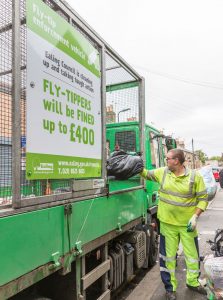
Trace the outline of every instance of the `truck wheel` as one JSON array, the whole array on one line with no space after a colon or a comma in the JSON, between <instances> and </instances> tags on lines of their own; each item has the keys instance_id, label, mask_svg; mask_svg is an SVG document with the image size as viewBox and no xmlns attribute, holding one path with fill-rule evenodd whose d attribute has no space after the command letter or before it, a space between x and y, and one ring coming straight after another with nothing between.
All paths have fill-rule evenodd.
<instances>
[{"instance_id":1,"label":"truck wheel","mask_svg":"<svg viewBox=\"0 0 223 300\"><path fill-rule=\"evenodd\" d=\"M150 241L149 252L148 263L148 267L151 267L155 265L156 263L158 251L158 232L157 223L155 219L153 219L152 222L154 225L153 227L151 224L150 229Z\"/></svg>"}]
</instances>

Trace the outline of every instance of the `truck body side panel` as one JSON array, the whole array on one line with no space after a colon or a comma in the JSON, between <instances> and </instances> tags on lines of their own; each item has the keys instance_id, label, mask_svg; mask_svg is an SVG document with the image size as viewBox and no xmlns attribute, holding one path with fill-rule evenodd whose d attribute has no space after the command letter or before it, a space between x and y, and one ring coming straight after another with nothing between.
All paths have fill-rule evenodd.
<instances>
[{"instance_id":1,"label":"truck body side panel","mask_svg":"<svg viewBox=\"0 0 223 300\"><path fill-rule=\"evenodd\" d=\"M103 197L72 203L72 212L68 223L64 211L64 206L59 206L20 214L8 217L0 218L1 237L0 258L1 269L5 271L0 273L0 286L5 284L35 269L40 266L53 261L52 255L57 252L62 256L69 252L68 234L70 234L70 240L71 248L74 249L77 242L79 242L83 245L115 229L119 226L121 226L145 214L146 207L143 195L144 191L142 189L120 194L115 194L108 197Z\"/></svg>"}]
</instances>

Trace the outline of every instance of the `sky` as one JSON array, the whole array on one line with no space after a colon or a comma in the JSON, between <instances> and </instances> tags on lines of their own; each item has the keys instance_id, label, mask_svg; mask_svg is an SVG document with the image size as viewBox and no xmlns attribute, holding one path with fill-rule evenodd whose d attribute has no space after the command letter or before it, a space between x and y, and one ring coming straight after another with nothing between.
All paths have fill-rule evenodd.
<instances>
[{"instance_id":1,"label":"sky","mask_svg":"<svg viewBox=\"0 0 223 300\"><path fill-rule=\"evenodd\" d=\"M132 0L66 0L70 5L89 25L141 75L145 77L146 87L146 122L159 129L163 129L165 134L184 140L188 150L192 150L192 138L195 150L201 149L210 157L216 155L220 156L223 152L223 43L222 35L223 29L223 0L142 0L138 1Z\"/></svg>"}]
</instances>

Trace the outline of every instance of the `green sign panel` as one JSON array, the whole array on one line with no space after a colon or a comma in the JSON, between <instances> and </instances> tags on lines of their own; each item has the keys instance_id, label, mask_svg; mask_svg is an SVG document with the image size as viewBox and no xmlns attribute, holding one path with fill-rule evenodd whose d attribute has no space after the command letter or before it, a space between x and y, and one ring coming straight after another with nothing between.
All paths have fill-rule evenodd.
<instances>
[{"instance_id":1,"label":"green sign panel","mask_svg":"<svg viewBox=\"0 0 223 300\"><path fill-rule=\"evenodd\" d=\"M27 179L85 178L101 177L101 159L102 139L101 116L101 80L99 56L98 50L77 30L40 0L27 0L27 136L26 175Z\"/></svg>"}]
</instances>

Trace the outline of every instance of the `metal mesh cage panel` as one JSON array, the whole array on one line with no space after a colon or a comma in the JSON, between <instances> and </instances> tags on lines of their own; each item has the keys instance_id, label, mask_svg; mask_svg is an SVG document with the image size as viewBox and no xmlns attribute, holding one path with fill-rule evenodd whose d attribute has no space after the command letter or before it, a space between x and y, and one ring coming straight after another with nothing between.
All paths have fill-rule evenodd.
<instances>
[{"instance_id":1,"label":"metal mesh cage panel","mask_svg":"<svg viewBox=\"0 0 223 300\"><path fill-rule=\"evenodd\" d=\"M12 17L12 1L2 0L0 3L1 16L0 21L0 205L7 204L11 202L11 194L12 172L12 107L11 103L12 95L12 76L11 72L12 66L12 31L11 27Z\"/></svg>"},{"instance_id":2,"label":"metal mesh cage panel","mask_svg":"<svg viewBox=\"0 0 223 300\"><path fill-rule=\"evenodd\" d=\"M127 152L135 152L136 150L136 132L134 131L125 131L121 132L116 132L115 137L115 145L118 145L120 149L121 149Z\"/></svg>"},{"instance_id":3,"label":"metal mesh cage panel","mask_svg":"<svg viewBox=\"0 0 223 300\"><path fill-rule=\"evenodd\" d=\"M114 59L107 53L106 56L105 60L106 66L106 86L111 85L129 82L135 81L135 78L118 62Z\"/></svg>"},{"instance_id":4,"label":"metal mesh cage panel","mask_svg":"<svg viewBox=\"0 0 223 300\"><path fill-rule=\"evenodd\" d=\"M138 87L130 87L132 88L127 88L119 90L108 92L106 94L106 98L107 118L107 123L121 122L134 121L138 121L139 119L138 98Z\"/></svg>"},{"instance_id":5,"label":"metal mesh cage panel","mask_svg":"<svg viewBox=\"0 0 223 300\"><path fill-rule=\"evenodd\" d=\"M106 54L106 92L106 122L109 123L135 121L139 121L139 91L138 84L136 80L120 63L115 60L108 54Z\"/></svg>"}]
</instances>

